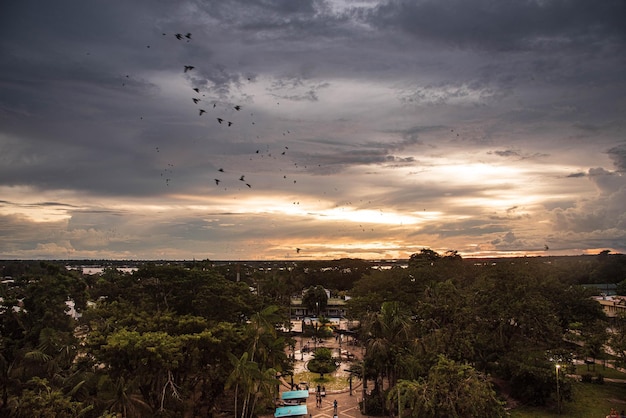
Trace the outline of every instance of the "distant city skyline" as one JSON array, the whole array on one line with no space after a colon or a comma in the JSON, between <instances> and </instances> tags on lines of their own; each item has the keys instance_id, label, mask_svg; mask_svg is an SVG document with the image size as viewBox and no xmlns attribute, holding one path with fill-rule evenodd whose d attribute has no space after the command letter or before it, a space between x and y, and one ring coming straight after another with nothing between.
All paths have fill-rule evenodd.
<instances>
[{"instance_id":1,"label":"distant city skyline","mask_svg":"<svg viewBox=\"0 0 626 418\"><path fill-rule=\"evenodd\" d=\"M626 2L613 0L592 4L585 0L500 2L491 0L321 0L133 2L24 1L7 3L0 8L0 246L0 259L291 260L352 258L404 259L426 247L441 253L453 249L464 257L483 257L596 254L603 250L626 253L626 25Z\"/></svg>"}]
</instances>

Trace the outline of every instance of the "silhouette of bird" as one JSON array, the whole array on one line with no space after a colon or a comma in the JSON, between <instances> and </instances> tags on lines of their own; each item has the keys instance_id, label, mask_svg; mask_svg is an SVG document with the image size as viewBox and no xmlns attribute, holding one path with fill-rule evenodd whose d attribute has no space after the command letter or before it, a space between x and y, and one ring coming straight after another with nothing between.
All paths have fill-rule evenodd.
<instances>
[{"instance_id":1,"label":"silhouette of bird","mask_svg":"<svg viewBox=\"0 0 626 418\"><path fill-rule=\"evenodd\" d=\"M228 120L228 125L229 127L232 126L233 122L229 121Z\"/></svg>"},{"instance_id":2,"label":"silhouette of bird","mask_svg":"<svg viewBox=\"0 0 626 418\"><path fill-rule=\"evenodd\" d=\"M193 101L196 105L200 100L201 99L193 98L192 98Z\"/></svg>"},{"instance_id":3,"label":"silhouette of bird","mask_svg":"<svg viewBox=\"0 0 626 418\"><path fill-rule=\"evenodd\" d=\"M217 186L218 184L219 186L220 180L219 179L214 179L214 180Z\"/></svg>"},{"instance_id":4,"label":"silhouette of bird","mask_svg":"<svg viewBox=\"0 0 626 418\"><path fill-rule=\"evenodd\" d=\"M548 245L545 245L544 248L546 251L550 249L549 248Z\"/></svg>"},{"instance_id":5,"label":"silhouette of bird","mask_svg":"<svg viewBox=\"0 0 626 418\"><path fill-rule=\"evenodd\" d=\"M189 65L185 65L184 67L184 71L185 73L189 71L194 69L196 67Z\"/></svg>"},{"instance_id":6,"label":"silhouette of bird","mask_svg":"<svg viewBox=\"0 0 626 418\"><path fill-rule=\"evenodd\" d=\"M224 169L223 168L219 168L218 171L220 172L224 172Z\"/></svg>"},{"instance_id":7,"label":"silhouette of bird","mask_svg":"<svg viewBox=\"0 0 626 418\"><path fill-rule=\"evenodd\" d=\"M179 40L182 40L183 36L182 34L178 33L176 35L175 33L175 37Z\"/></svg>"},{"instance_id":8,"label":"silhouette of bird","mask_svg":"<svg viewBox=\"0 0 626 418\"><path fill-rule=\"evenodd\" d=\"M247 183L245 183L247 187L251 188L251 185Z\"/></svg>"},{"instance_id":9,"label":"silhouette of bird","mask_svg":"<svg viewBox=\"0 0 626 418\"><path fill-rule=\"evenodd\" d=\"M239 180L241 181L245 181L245 175L241 175L241 176Z\"/></svg>"},{"instance_id":10,"label":"silhouette of bird","mask_svg":"<svg viewBox=\"0 0 626 418\"><path fill-rule=\"evenodd\" d=\"M234 109L238 111L242 110L241 109L241 106L240 105L236 105L235 107L234 105Z\"/></svg>"},{"instance_id":11,"label":"silhouette of bird","mask_svg":"<svg viewBox=\"0 0 626 418\"><path fill-rule=\"evenodd\" d=\"M300 248L296 248L297 253L299 254L301 250Z\"/></svg>"},{"instance_id":12,"label":"silhouette of bird","mask_svg":"<svg viewBox=\"0 0 626 418\"><path fill-rule=\"evenodd\" d=\"M223 120L222 118L217 118L218 123L222 124Z\"/></svg>"},{"instance_id":13,"label":"silhouette of bird","mask_svg":"<svg viewBox=\"0 0 626 418\"><path fill-rule=\"evenodd\" d=\"M191 39L191 33L188 33L184 36L188 39Z\"/></svg>"},{"instance_id":14,"label":"silhouette of bird","mask_svg":"<svg viewBox=\"0 0 626 418\"><path fill-rule=\"evenodd\" d=\"M199 93L199 89L197 88L193 88L193 90L197 93Z\"/></svg>"},{"instance_id":15,"label":"silhouette of bird","mask_svg":"<svg viewBox=\"0 0 626 418\"><path fill-rule=\"evenodd\" d=\"M200 117L203 113L205 113L207 112L203 109L199 109L199 113Z\"/></svg>"}]
</instances>

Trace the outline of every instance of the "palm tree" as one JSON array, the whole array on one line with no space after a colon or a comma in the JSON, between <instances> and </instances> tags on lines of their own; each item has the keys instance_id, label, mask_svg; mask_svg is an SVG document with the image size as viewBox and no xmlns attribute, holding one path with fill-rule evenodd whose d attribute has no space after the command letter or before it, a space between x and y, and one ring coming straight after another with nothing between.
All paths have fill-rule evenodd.
<instances>
[{"instance_id":1,"label":"palm tree","mask_svg":"<svg viewBox=\"0 0 626 418\"><path fill-rule=\"evenodd\" d=\"M243 389L243 403L240 417L244 418L254 413L254 408L256 404L258 395L265 393L258 390L264 381L267 370L274 370L272 380L275 385L276 370L282 371L289 368L289 360L285 350L286 341L284 337L278 335L276 326L284 321L278 306L270 306L252 316L247 330L251 341L247 351L239 358L231 354L229 356L233 369L227 383L227 388L235 387L235 415L237 415L238 407L239 389Z\"/></svg>"},{"instance_id":2,"label":"palm tree","mask_svg":"<svg viewBox=\"0 0 626 418\"><path fill-rule=\"evenodd\" d=\"M365 327L367 346L367 355L373 363L379 366L378 375L386 374L389 379L389 386L395 385L395 368L397 361L397 357L411 339L413 330L413 326L407 313L402 310L399 302L384 302L379 312L371 315L365 322Z\"/></svg>"},{"instance_id":3,"label":"palm tree","mask_svg":"<svg viewBox=\"0 0 626 418\"><path fill-rule=\"evenodd\" d=\"M229 376L226 383L226 389L231 389L234 384L235 391L234 402L235 416L238 416L238 407L239 389L242 388L244 395L244 401L241 413L241 417L245 417L247 412L248 400L252 391L258 370L258 365L248 359L249 355L249 352L244 352L240 358L238 358L231 353L228 353L229 360L233 366L233 370Z\"/></svg>"},{"instance_id":4,"label":"palm tree","mask_svg":"<svg viewBox=\"0 0 626 418\"><path fill-rule=\"evenodd\" d=\"M275 399L278 395L279 387L279 383L277 379L277 370L273 368L268 368L259 374L259 378L254 385L254 394L253 402L250 408L250 413L253 414L259 399Z\"/></svg>"},{"instance_id":5,"label":"palm tree","mask_svg":"<svg viewBox=\"0 0 626 418\"><path fill-rule=\"evenodd\" d=\"M122 376L111 382L108 376L101 386L108 389L110 398L107 404L106 410L121 413L122 418L139 417L144 416L151 413L152 409L149 404L144 401L140 394L136 393L136 384L135 379L127 380Z\"/></svg>"}]
</instances>

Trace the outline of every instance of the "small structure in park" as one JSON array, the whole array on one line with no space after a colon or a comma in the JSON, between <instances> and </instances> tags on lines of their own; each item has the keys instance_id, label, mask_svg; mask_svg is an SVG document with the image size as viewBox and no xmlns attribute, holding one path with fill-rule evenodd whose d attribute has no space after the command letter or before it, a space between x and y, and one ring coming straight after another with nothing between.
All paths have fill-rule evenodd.
<instances>
[{"instance_id":1,"label":"small structure in park","mask_svg":"<svg viewBox=\"0 0 626 418\"><path fill-rule=\"evenodd\" d=\"M287 406L276 408L274 415L275 418L284 417L290 417L307 418L307 405L294 405L292 406Z\"/></svg>"},{"instance_id":2,"label":"small structure in park","mask_svg":"<svg viewBox=\"0 0 626 418\"><path fill-rule=\"evenodd\" d=\"M299 405L306 402L309 396L309 390L297 390L295 391L286 391L281 394L281 398L284 405L288 406L295 405Z\"/></svg>"}]
</instances>

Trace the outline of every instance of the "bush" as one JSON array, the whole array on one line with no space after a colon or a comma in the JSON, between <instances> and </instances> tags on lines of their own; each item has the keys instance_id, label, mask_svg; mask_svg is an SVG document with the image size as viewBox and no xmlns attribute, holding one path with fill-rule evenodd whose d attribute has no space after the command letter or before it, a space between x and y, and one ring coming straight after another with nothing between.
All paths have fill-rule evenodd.
<instances>
[{"instance_id":1,"label":"bush","mask_svg":"<svg viewBox=\"0 0 626 418\"><path fill-rule=\"evenodd\" d=\"M598 374L594 381L594 383L599 384L604 384L604 376L602 374Z\"/></svg>"},{"instance_id":2,"label":"bush","mask_svg":"<svg viewBox=\"0 0 626 418\"><path fill-rule=\"evenodd\" d=\"M384 406L379 396L368 396L362 401L358 403L362 411L365 406L365 410L368 415L379 416L384 415Z\"/></svg>"},{"instance_id":3,"label":"bush","mask_svg":"<svg viewBox=\"0 0 626 418\"><path fill-rule=\"evenodd\" d=\"M315 351L313 359L308 362L307 366L308 370L314 373L320 373L321 375L334 372L338 366L334 359L332 357L332 353L329 349L325 348L320 348Z\"/></svg>"},{"instance_id":4,"label":"bush","mask_svg":"<svg viewBox=\"0 0 626 418\"><path fill-rule=\"evenodd\" d=\"M581 375L581 382L585 383L589 383L593 382L593 375L590 373L586 373Z\"/></svg>"}]
</instances>

